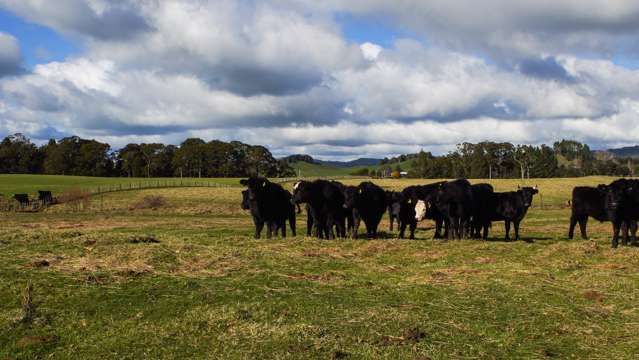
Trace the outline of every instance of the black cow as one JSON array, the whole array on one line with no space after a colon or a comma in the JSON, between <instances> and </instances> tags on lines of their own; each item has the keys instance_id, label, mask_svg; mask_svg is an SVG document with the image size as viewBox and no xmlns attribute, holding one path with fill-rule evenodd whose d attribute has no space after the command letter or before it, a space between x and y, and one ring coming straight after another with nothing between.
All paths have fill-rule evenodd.
<instances>
[{"instance_id":1,"label":"black cow","mask_svg":"<svg viewBox=\"0 0 639 360\"><path fill-rule=\"evenodd\" d=\"M392 208L397 211L398 225L398 239L404 239L406 227L409 227L410 234L409 235L409 239L415 239L414 233L415 233L417 222L415 214L415 204L413 198L402 192L394 194Z\"/></svg>"},{"instance_id":2,"label":"black cow","mask_svg":"<svg viewBox=\"0 0 639 360\"><path fill-rule=\"evenodd\" d=\"M382 188L370 182L362 182L356 187L346 187L345 194L344 209L353 209L354 219L355 221L352 234L353 238L357 238L360 220L364 221L368 239L377 237L377 230L380 222L386 209L386 194Z\"/></svg>"},{"instance_id":3,"label":"black cow","mask_svg":"<svg viewBox=\"0 0 639 360\"><path fill-rule=\"evenodd\" d=\"M252 178L240 180L241 184L247 186L248 200L247 202L255 223L255 239L260 238L261 232L265 222L267 225L267 238L271 238L273 232L277 233L280 228L282 232L282 237L286 237L285 223L288 219L293 236L296 236L295 223L295 209L290 192L282 188L279 184L275 184L262 177L250 177ZM243 208L246 205L243 200Z\"/></svg>"},{"instance_id":4,"label":"black cow","mask_svg":"<svg viewBox=\"0 0 639 360\"><path fill-rule=\"evenodd\" d=\"M46 191L40 190L38 191L39 197L38 195L38 200L42 202L43 205L49 205L53 203L54 203L54 199L52 195L51 191Z\"/></svg>"},{"instance_id":5,"label":"black cow","mask_svg":"<svg viewBox=\"0 0 639 360\"><path fill-rule=\"evenodd\" d=\"M433 220L435 223L435 229L434 238L444 238L448 236L448 228L446 216L432 203L432 195L444 182L437 182L430 184L409 186L402 191L403 195L406 199L405 204L413 207L412 211L405 210L404 215L415 211L414 207L417 205L419 200L425 201L426 210L420 218L419 220L424 218ZM444 233L442 236L442 228L444 228ZM407 202L409 198L411 202ZM413 213L413 218L416 216Z\"/></svg>"},{"instance_id":6,"label":"black cow","mask_svg":"<svg viewBox=\"0 0 639 360\"><path fill-rule=\"evenodd\" d=\"M480 238L487 239L489 229L491 225L491 220L489 204L490 204L492 195L494 192L493 186L486 183L481 183L479 184L473 184L471 187L473 199L473 209L471 225L471 236L475 238Z\"/></svg>"},{"instance_id":7,"label":"black cow","mask_svg":"<svg viewBox=\"0 0 639 360\"><path fill-rule=\"evenodd\" d=\"M401 193L394 191L385 191L387 208L388 213L389 217L389 231L393 232L393 225L396 221L399 228L400 222L399 218L400 212L400 208L401 204L400 201Z\"/></svg>"},{"instance_id":8,"label":"black cow","mask_svg":"<svg viewBox=\"0 0 639 360\"><path fill-rule=\"evenodd\" d=\"M294 191L292 200L294 204L304 203L308 204L311 214L316 237L323 237L324 233L328 239L335 238L332 228L337 226L337 235L341 237L345 237L345 212L343 207L344 201L344 196L341 187L336 183L324 180L316 180L312 182L306 181L300 181L294 184Z\"/></svg>"},{"instance_id":9,"label":"black cow","mask_svg":"<svg viewBox=\"0 0 639 360\"><path fill-rule=\"evenodd\" d=\"M449 238L455 238L460 239L466 237L466 232L470 227L473 211L473 195L470 183L465 178L443 183L438 186L436 191L432 192L427 199L431 203L444 215L449 224Z\"/></svg>"},{"instance_id":10,"label":"black cow","mask_svg":"<svg viewBox=\"0 0 639 360\"><path fill-rule=\"evenodd\" d=\"M613 230L612 247L616 248L618 245L619 232L623 229L623 235L622 244L626 246L628 237L628 228L631 233L631 244L636 244L637 219L639 221L639 180L619 179L611 183L608 187L605 200L608 216L613 225Z\"/></svg>"},{"instance_id":11,"label":"black cow","mask_svg":"<svg viewBox=\"0 0 639 360\"><path fill-rule=\"evenodd\" d=\"M28 206L30 202L29 195L27 194L14 194L13 198L21 205L19 206L25 207L23 206Z\"/></svg>"},{"instance_id":12,"label":"black cow","mask_svg":"<svg viewBox=\"0 0 639 360\"><path fill-rule=\"evenodd\" d=\"M510 240L510 226L513 222L515 230L515 240L519 240L519 227L528 210L532 203L533 196L539 192L536 186L534 187L520 187L517 191L505 192L497 192L493 193L491 201L488 208L493 209L491 216L491 221L505 221L505 240ZM531 240L525 240L528 242Z\"/></svg>"},{"instance_id":13,"label":"black cow","mask_svg":"<svg viewBox=\"0 0 639 360\"><path fill-rule=\"evenodd\" d=\"M591 217L598 221L602 222L610 220L606 206L606 194L608 190L608 185L601 184L596 187L579 186L574 188L572 192L570 225L569 229L568 238L573 240L575 227L578 222L579 224L581 235L583 239L587 239L587 226L588 218Z\"/></svg>"}]
</instances>

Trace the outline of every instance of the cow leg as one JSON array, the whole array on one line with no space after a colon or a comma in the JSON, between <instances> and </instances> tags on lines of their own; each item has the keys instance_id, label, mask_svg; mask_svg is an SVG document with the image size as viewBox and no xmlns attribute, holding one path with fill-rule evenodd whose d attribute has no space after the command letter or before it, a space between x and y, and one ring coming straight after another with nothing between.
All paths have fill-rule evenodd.
<instances>
[{"instance_id":1,"label":"cow leg","mask_svg":"<svg viewBox=\"0 0 639 360\"><path fill-rule=\"evenodd\" d=\"M570 221L568 236L569 237L567 238L572 240L574 235L574 229L576 225L578 220L573 216L571 216ZM583 229L581 229L582 233L583 235ZM581 223L580 226L581 228Z\"/></svg>"},{"instance_id":2,"label":"cow leg","mask_svg":"<svg viewBox=\"0 0 639 360\"><path fill-rule=\"evenodd\" d=\"M286 236L286 222L285 220L281 220L280 223L281 228L281 232L282 238L285 238ZM277 236L277 233L276 234Z\"/></svg>"},{"instance_id":3,"label":"cow leg","mask_svg":"<svg viewBox=\"0 0 639 360\"><path fill-rule=\"evenodd\" d=\"M582 239L587 240L588 238L587 233L587 229L588 217L585 217L579 220L579 225L582 237Z\"/></svg>"},{"instance_id":4,"label":"cow leg","mask_svg":"<svg viewBox=\"0 0 639 360\"><path fill-rule=\"evenodd\" d=\"M264 225L264 221L262 220L255 220L255 230L254 237L255 239L259 239L261 235L261 231L262 231Z\"/></svg>"},{"instance_id":5,"label":"cow leg","mask_svg":"<svg viewBox=\"0 0 639 360\"><path fill-rule=\"evenodd\" d=\"M389 221L390 219L389 227L389 231L392 232L393 230L393 223L394 219L392 214L389 214Z\"/></svg>"},{"instance_id":6,"label":"cow leg","mask_svg":"<svg viewBox=\"0 0 639 360\"><path fill-rule=\"evenodd\" d=\"M613 235L611 247L613 248L617 248L618 246L618 240L621 223L618 221L614 221L613 224Z\"/></svg>"},{"instance_id":7,"label":"cow leg","mask_svg":"<svg viewBox=\"0 0 639 360\"><path fill-rule=\"evenodd\" d=\"M272 237L272 233L275 226L275 223L271 221L268 221L266 225L267 229L267 239L271 239Z\"/></svg>"},{"instance_id":8,"label":"cow leg","mask_svg":"<svg viewBox=\"0 0 639 360\"><path fill-rule=\"evenodd\" d=\"M398 230L399 230L398 237L399 239L403 239L405 234L406 226L407 226L406 222L402 221L401 220L398 226L399 227Z\"/></svg>"},{"instance_id":9,"label":"cow leg","mask_svg":"<svg viewBox=\"0 0 639 360\"><path fill-rule=\"evenodd\" d=\"M290 215L289 220L289 224L291 231L293 237L296 237L296 216L294 212Z\"/></svg>"},{"instance_id":10,"label":"cow leg","mask_svg":"<svg viewBox=\"0 0 639 360\"><path fill-rule=\"evenodd\" d=\"M637 222L635 221L631 221L629 226L630 230L631 238L630 244L633 246L636 246L637 244L636 238L636 234L638 227Z\"/></svg>"},{"instance_id":11,"label":"cow leg","mask_svg":"<svg viewBox=\"0 0 639 360\"><path fill-rule=\"evenodd\" d=\"M435 219L435 232L433 238L438 239L442 237L441 231L442 229L443 220L439 219Z\"/></svg>"},{"instance_id":12,"label":"cow leg","mask_svg":"<svg viewBox=\"0 0 639 360\"><path fill-rule=\"evenodd\" d=\"M628 228L627 221L623 221L621 227L622 240L622 244L623 246L627 246L628 244Z\"/></svg>"},{"instance_id":13,"label":"cow leg","mask_svg":"<svg viewBox=\"0 0 639 360\"><path fill-rule=\"evenodd\" d=\"M482 238L487 241L489 228L490 226L490 222L488 222L483 224L483 234Z\"/></svg>"},{"instance_id":14,"label":"cow leg","mask_svg":"<svg viewBox=\"0 0 639 360\"><path fill-rule=\"evenodd\" d=\"M361 219L358 215L354 215L353 223L353 227L352 231L351 236L353 239L357 239L358 237L358 233L361 221Z\"/></svg>"},{"instance_id":15,"label":"cow leg","mask_svg":"<svg viewBox=\"0 0 639 360\"><path fill-rule=\"evenodd\" d=\"M506 232L505 236L505 240L508 241L510 240L509 231L510 233L510 222L511 221L507 220L505 222L505 232Z\"/></svg>"},{"instance_id":16,"label":"cow leg","mask_svg":"<svg viewBox=\"0 0 639 360\"><path fill-rule=\"evenodd\" d=\"M410 240L414 240L415 238L414 234L416 229L417 223L418 222L414 221L410 223L410 229L409 227L410 232L410 236L409 238Z\"/></svg>"}]
</instances>

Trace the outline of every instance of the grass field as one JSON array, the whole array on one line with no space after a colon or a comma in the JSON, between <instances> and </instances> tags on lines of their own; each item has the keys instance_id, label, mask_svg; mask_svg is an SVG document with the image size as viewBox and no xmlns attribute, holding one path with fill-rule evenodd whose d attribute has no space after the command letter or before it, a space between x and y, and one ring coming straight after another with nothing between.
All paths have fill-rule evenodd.
<instances>
[{"instance_id":1,"label":"grass field","mask_svg":"<svg viewBox=\"0 0 639 360\"><path fill-rule=\"evenodd\" d=\"M294 359L307 358L469 359L556 358L634 359L639 351L639 309L639 249L628 247L610 250L609 225L590 222L591 240L566 240L569 211L566 204L574 185L595 185L612 179L594 178L532 180L542 189L522 226L522 235L535 242L502 242L503 224L494 223L490 241L432 241L432 222L420 223L416 241L394 239L395 233L384 232L385 240L319 240L303 237L254 241L250 216L239 208L241 188L205 188L159 189L113 193L94 198L90 210L77 212L60 205L41 213L0 213L0 359L49 358L60 359L107 358L111 359L172 358ZM150 194L165 196L168 206L157 210L130 210L130 205ZM397 190L422 180L379 180L381 186ZM512 190L520 183L515 180L494 180L496 190ZM305 216L298 216L298 233L305 234ZM27 284L32 284L31 300L25 300ZM386 230L388 225L386 216L381 227Z\"/></svg>"},{"instance_id":2,"label":"grass field","mask_svg":"<svg viewBox=\"0 0 639 360\"><path fill-rule=\"evenodd\" d=\"M185 182L210 182L237 185L239 180L234 178L217 178L213 179L205 178L186 178L182 179L178 178L125 178L103 177L68 176L52 175L4 174L0 174L0 194L9 195L20 193L36 194L38 190L51 190L55 195L70 188L97 189L99 186L104 187L116 185L143 184L162 182L178 182L181 180Z\"/></svg>"}]
</instances>

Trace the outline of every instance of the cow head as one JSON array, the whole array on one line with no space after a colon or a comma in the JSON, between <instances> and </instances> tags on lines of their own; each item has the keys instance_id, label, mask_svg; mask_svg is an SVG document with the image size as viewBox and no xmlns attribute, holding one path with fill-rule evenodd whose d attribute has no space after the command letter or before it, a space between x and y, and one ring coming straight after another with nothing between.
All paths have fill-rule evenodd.
<instances>
[{"instance_id":1,"label":"cow head","mask_svg":"<svg viewBox=\"0 0 639 360\"><path fill-rule=\"evenodd\" d=\"M308 203L310 200L312 195L311 192L311 183L307 181L302 180L297 182L293 186L293 193L291 198L291 202L296 205L300 203Z\"/></svg>"},{"instance_id":2,"label":"cow head","mask_svg":"<svg viewBox=\"0 0 639 360\"><path fill-rule=\"evenodd\" d=\"M423 200L418 200L416 204L415 205L415 217L416 221L420 221L424 219L426 216L427 211L428 207L426 202Z\"/></svg>"},{"instance_id":3,"label":"cow head","mask_svg":"<svg viewBox=\"0 0 639 360\"><path fill-rule=\"evenodd\" d=\"M241 208L244 210L249 210L250 208L249 191L247 190L243 190L242 193L242 197Z\"/></svg>"},{"instance_id":4,"label":"cow head","mask_svg":"<svg viewBox=\"0 0 639 360\"><path fill-rule=\"evenodd\" d=\"M344 196L344 202L343 207L349 209L347 208L352 208L356 206L360 196L362 193L362 188L353 186L349 186L345 188L343 192Z\"/></svg>"},{"instance_id":5,"label":"cow head","mask_svg":"<svg viewBox=\"0 0 639 360\"><path fill-rule=\"evenodd\" d=\"M626 190L624 187L614 186L608 186L605 196L605 205L607 209L613 211L617 209L620 205L624 199L626 194Z\"/></svg>"},{"instance_id":6,"label":"cow head","mask_svg":"<svg viewBox=\"0 0 639 360\"><path fill-rule=\"evenodd\" d=\"M536 185L533 187L519 187L518 185L518 191L521 195L523 200L523 204L525 207L529 207L532 203L533 199L533 196L539 192L538 188Z\"/></svg>"},{"instance_id":7,"label":"cow head","mask_svg":"<svg viewBox=\"0 0 639 360\"><path fill-rule=\"evenodd\" d=\"M269 182L267 179L260 177L251 177L248 179L244 179L240 180L240 184L247 186L248 190L248 196L249 200L254 201L258 199L268 186Z\"/></svg>"}]
</instances>

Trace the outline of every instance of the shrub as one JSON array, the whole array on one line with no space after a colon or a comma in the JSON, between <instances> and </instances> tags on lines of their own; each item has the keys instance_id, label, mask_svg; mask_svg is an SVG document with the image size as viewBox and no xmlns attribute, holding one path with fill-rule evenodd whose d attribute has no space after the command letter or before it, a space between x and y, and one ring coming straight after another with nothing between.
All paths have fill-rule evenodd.
<instances>
[{"instance_id":1,"label":"shrub","mask_svg":"<svg viewBox=\"0 0 639 360\"><path fill-rule=\"evenodd\" d=\"M73 188L65 191L57 198L59 203L64 204L73 211L88 210L91 204L91 194L89 191L77 188Z\"/></svg>"},{"instance_id":2,"label":"shrub","mask_svg":"<svg viewBox=\"0 0 639 360\"><path fill-rule=\"evenodd\" d=\"M132 204L130 207L131 210L142 209L156 209L161 208L167 206L167 200L162 196L155 196L149 195L151 196L146 196L142 199Z\"/></svg>"}]
</instances>

